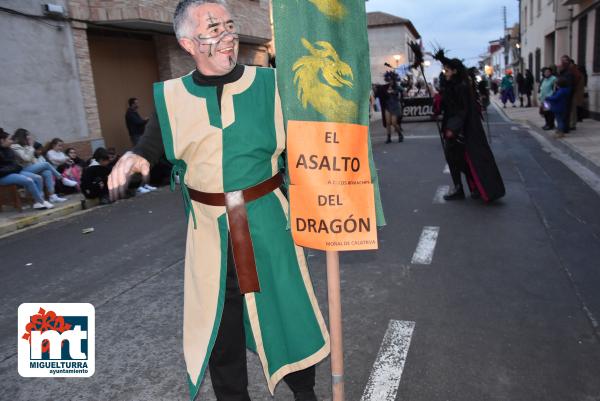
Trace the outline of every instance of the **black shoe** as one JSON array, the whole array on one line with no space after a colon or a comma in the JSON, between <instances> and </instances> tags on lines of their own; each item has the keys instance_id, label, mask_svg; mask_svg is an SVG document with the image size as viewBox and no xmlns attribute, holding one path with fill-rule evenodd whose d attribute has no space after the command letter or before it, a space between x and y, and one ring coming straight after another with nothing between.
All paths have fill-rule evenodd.
<instances>
[{"instance_id":1,"label":"black shoe","mask_svg":"<svg viewBox=\"0 0 600 401\"><path fill-rule=\"evenodd\" d=\"M385 143L388 144L392 142L391 139L391 137L388 137Z\"/></svg>"},{"instance_id":2,"label":"black shoe","mask_svg":"<svg viewBox=\"0 0 600 401\"><path fill-rule=\"evenodd\" d=\"M404 138L403 134L401 133L399 133L398 141L399 143L403 142Z\"/></svg>"},{"instance_id":3,"label":"black shoe","mask_svg":"<svg viewBox=\"0 0 600 401\"><path fill-rule=\"evenodd\" d=\"M318 401L315 393L314 390L310 390L312 391L306 391L302 392L294 393L294 401Z\"/></svg>"},{"instance_id":4,"label":"black shoe","mask_svg":"<svg viewBox=\"0 0 600 401\"><path fill-rule=\"evenodd\" d=\"M470 197L473 199L480 199L481 197L481 193L480 195L479 191L473 191L472 193L471 191Z\"/></svg>"},{"instance_id":5,"label":"black shoe","mask_svg":"<svg viewBox=\"0 0 600 401\"><path fill-rule=\"evenodd\" d=\"M444 200L448 201L465 199L465 195L463 189L461 188L455 188L455 190L443 196Z\"/></svg>"},{"instance_id":6,"label":"black shoe","mask_svg":"<svg viewBox=\"0 0 600 401\"><path fill-rule=\"evenodd\" d=\"M547 126L547 125L543 127L542 128L542 129L548 131L548 130L552 130L556 127L552 126Z\"/></svg>"}]
</instances>

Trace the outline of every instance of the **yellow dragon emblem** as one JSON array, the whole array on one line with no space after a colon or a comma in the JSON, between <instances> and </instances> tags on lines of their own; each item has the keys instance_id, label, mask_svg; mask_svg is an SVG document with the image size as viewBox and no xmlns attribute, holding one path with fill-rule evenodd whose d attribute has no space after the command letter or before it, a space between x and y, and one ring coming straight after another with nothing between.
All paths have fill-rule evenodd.
<instances>
[{"instance_id":1,"label":"yellow dragon emblem","mask_svg":"<svg viewBox=\"0 0 600 401\"><path fill-rule=\"evenodd\" d=\"M357 114L357 104L342 97L333 87L353 87L353 75L351 67L340 59L336 51L329 42L321 41L315 42L316 48L307 39L301 38L302 44L311 53L297 60L291 69L295 72L293 81L297 88L297 95L304 108L309 104L317 111L331 121L346 122L351 122Z\"/></svg>"},{"instance_id":2,"label":"yellow dragon emblem","mask_svg":"<svg viewBox=\"0 0 600 401\"><path fill-rule=\"evenodd\" d=\"M320 12L328 16L336 19L340 19L344 17L347 13L345 6L338 0L310 0L308 1L315 5Z\"/></svg>"}]
</instances>

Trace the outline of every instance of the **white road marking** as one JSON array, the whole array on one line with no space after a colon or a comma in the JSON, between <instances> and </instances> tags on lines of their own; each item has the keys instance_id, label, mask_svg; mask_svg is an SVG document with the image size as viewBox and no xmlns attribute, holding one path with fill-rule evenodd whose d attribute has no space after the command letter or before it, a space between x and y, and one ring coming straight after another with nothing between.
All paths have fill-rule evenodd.
<instances>
[{"instance_id":1,"label":"white road marking","mask_svg":"<svg viewBox=\"0 0 600 401\"><path fill-rule=\"evenodd\" d=\"M436 191L433 201L434 204L441 204L446 203L445 199L443 197L449 192L449 188L451 188L447 185L442 185L444 186L439 186Z\"/></svg>"},{"instance_id":2,"label":"white road marking","mask_svg":"<svg viewBox=\"0 0 600 401\"><path fill-rule=\"evenodd\" d=\"M443 171L444 174L450 174L450 172L448 164L446 164Z\"/></svg>"},{"instance_id":3,"label":"white road marking","mask_svg":"<svg viewBox=\"0 0 600 401\"><path fill-rule=\"evenodd\" d=\"M513 126L512 125L511 130L515 131L519 131L520 129L519 127Z\"/></svg>"},{"instance_id":4,"label":"white road marking","mask_svg":"<svg viewBox=\"0 0 600 401\"><path fill-rule=\"evenodd\" d=\"M420 237L419 242L415 251L413 255L411 263L414 264L431 264L438 236L439 231L439 227L427 226L424 227Z\"/></svg>"},{"instance_id":5,"label":"white road marking","mask_svg":"<svg viewBox=\"0 0 600 401\"><path fill-rule=\"evenodd\" d=\"M415 326L415 322L409 321L390 320L389 324L365 389L360 401L395 401L412 336Z\"/></svg>"},{"instance_id":6,"label":"white road marking","mask_svg":"<svg viewBox=\"0 0 600 401\"><path fill-rule=\"evenodd\" d=\"M439 135L406 135L405 134L404 139L428 139L439 138Z\"/></svg>"}]
</instances>

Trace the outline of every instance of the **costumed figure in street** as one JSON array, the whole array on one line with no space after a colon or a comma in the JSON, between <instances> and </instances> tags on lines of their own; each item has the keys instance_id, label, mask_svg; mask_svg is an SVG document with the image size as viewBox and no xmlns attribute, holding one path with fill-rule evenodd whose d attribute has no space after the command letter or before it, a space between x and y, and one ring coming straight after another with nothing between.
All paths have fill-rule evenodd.
<instances>
[{"instance_id":1,"label":"costumed figure in street","mask_svg":"<svg viewBox=\"0 0 600 401\"><path fill-rule=\"evenodd\" d=\"M163 152L174 166L172 178L179 177L188 219L185 265L183 343L191 400L197 394L207 367L218 400L249 401L246 356L246 347L259 355L271 394L282 378L294 392L295 400L314 401L315 365L329 355L329 336L313 290L303 250L294 244L288 225L288 202L281 188L284 181L281 172L286 160L282 156L286 143L281 105L276 82L275 70L237 64L239 40L236 25L227 9L219 1L185 0L178 3L174 18L174 27L179 43L195 60L196 70L182 77L155 84L154 91L156 114L148 123L146 132L132 152L126 153L115 166L109 180L110 196L117 199L127 186L128 176L137 172L147 176L151 165L159 160Z\"/></svg>"},{"instance_id":2,"label":"costumed figure in street","mask_svg":"<svg viewBox=\"0 0 600 401\"><path fill-rule=\"evenodd\" d=\"M445 154L454 184L454 189L443 197L447 200L456 200L465 198L461 174L465 174L472 198L482 198L486 203L504 196L505 190L503 182L487 140L482 122L482 110L478 100L477 91L475 85L472 81L466 68L460 60L446 58L443 50L438 50L433 56L443 64L445 78L441 90L442 94L441 109L443 115L441 129Z\"/></svg>"},{"instance_id":3,"label":"costumed figure in street","mask_svg":"<svg viewBox=\"0 0 600 401\"><path fill-rule=\"evenodd\" d=\"M506 104L508 101L515 107L514 79L512 75L512 70L507 70L504 77L503 77L500 85L501 99L504 108L506 108Z\"/></svg>"},{"instance_id":4,"label":"costumed figure in street","mask_svg":"<svg viewBox=\"0 0 600 401\"><path fill-rule=\"evenodd\" d=\"M391 143L392 127L398 135L398 142L403 142L404 139L400 122L402 110L401 99L401 89L399 85L399 79L398 74L394 71L389 71L384 74L384 79L387 83L384 87L384 101L386 106L385 113L387 136L386 143Z\"/></svg>"}]
</instances>

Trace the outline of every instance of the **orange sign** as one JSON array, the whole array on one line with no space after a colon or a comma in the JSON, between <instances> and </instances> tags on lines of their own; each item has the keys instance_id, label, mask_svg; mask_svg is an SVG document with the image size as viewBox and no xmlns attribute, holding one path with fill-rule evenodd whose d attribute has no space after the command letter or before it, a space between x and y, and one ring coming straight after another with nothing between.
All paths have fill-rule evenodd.
<instances>
[{"instance_id":1,"label":"orange sign","mask_svg":"<svg viewBox=\"0 0 600 401\"><path fill-rule=\"evenodd\" d=\"M288 121L288 137L287 148L291 183L296 185L311 184L326 184L341 185L371 183L367 144L368 136L368 127L354 124L349 124L325 122Z\"/></svg>"},{"instance_id":2,"label":"orange sign","mask_svg":"<svg viewBox=\"0 0 600 401\"><path fill-rule=\"evenodd\" d=\"M293 238L298 245L321 250L359 250L378 249L373 189L373 184L362 184L360 185L308 185L304 186L290 185L291 222Z\"/></svg>"},{"instance_id":3,"label":"orange sign","mask_svg":"<svg viewBox=\"0 0 600 401\"><path fill-rule=\"evenodd\" d=\"M355 250L378 249L377 241L374 193L369 166L368 151L368 127L354 124L302 121L288 121L287 138L288 163L291 183L290 190L291 224L294 240L299 245L322 250Z\"/></svg>"}]
</instances>

